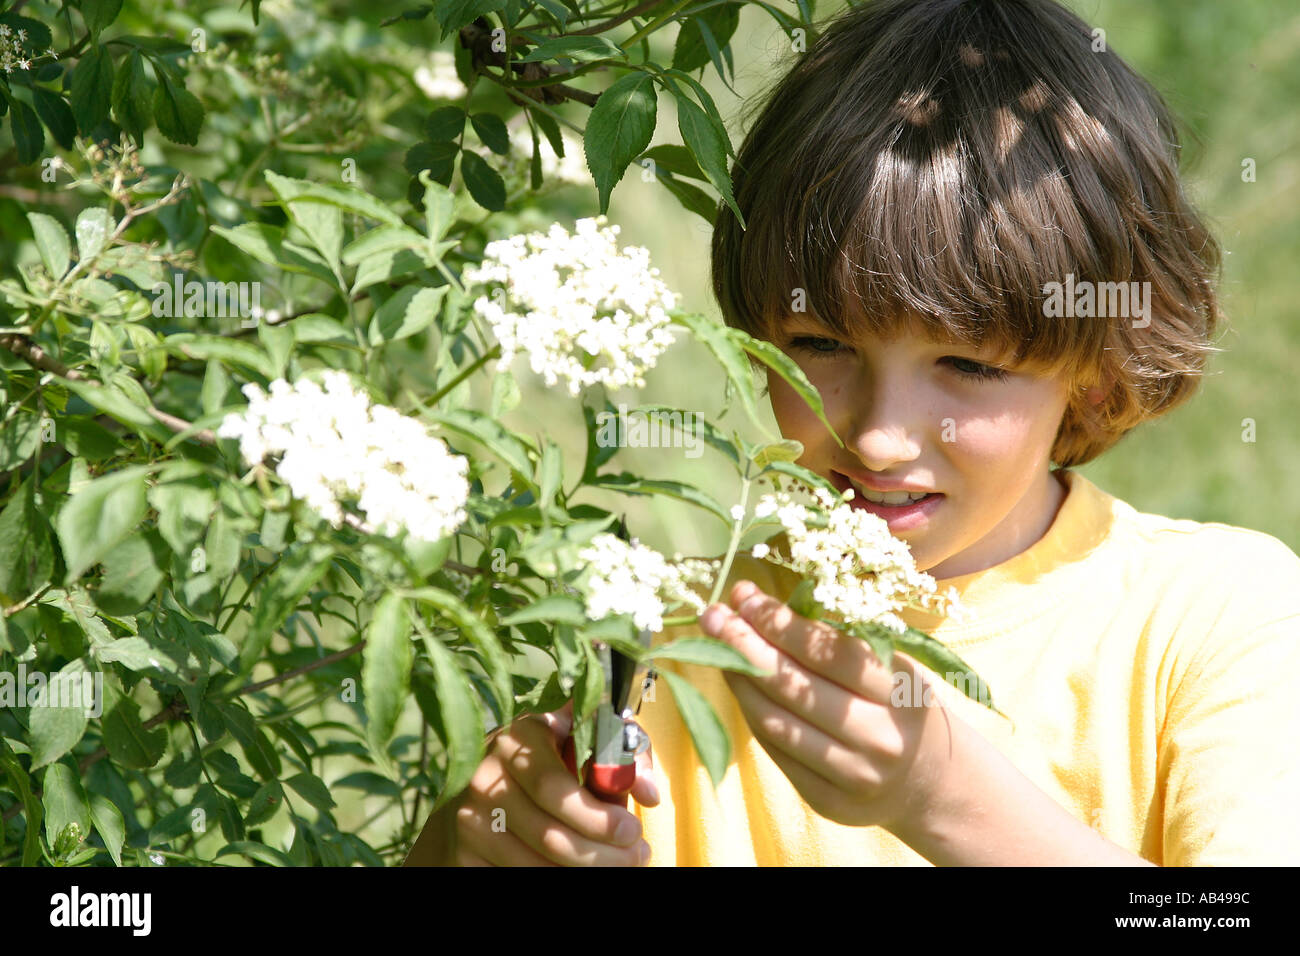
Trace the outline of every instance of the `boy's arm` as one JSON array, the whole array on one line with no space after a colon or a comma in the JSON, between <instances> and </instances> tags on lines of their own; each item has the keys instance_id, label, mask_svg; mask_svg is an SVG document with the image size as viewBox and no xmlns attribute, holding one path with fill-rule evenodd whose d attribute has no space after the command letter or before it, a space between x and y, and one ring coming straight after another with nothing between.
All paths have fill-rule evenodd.
<instances>
[{"instance_id":1,"label":"boy's arm","mask_svg":"<svg viewBox=\"0 0 1300 956\"><path fill-rule=\"evenodd\" d=\"M939 763L935 788L930 789L929 805L909 819L885 828L935 865L1004 866L1152 866L1156 865L1111 842L1066 810L1024 775L987 739L941 706L923 708L931 712L925 734L936 733L936 742L948 760Z\"/></svg>"},{"instance_id":2,"label":"boy's arm","mask_svg":"<svg viewBox=\"0 0 1300 956\"><path fill-rule=\"evenodd\" d=\"M700 620L705 632L731 644L757 666L774 673L768 678L753 678L729 672L724 675L754 735L811 808L825 818L847 826L881 825L933 863L952 865L1153 865L1104 839L1041 791L985 738L942 706L895 707L891 700L895 681L862 641L844 641L834 629L798 616L785 604L742 581L730 593L737 610L714 604ZM922 679L902 654L894 662L915 681Z\"/></svg>"}]
</instances>

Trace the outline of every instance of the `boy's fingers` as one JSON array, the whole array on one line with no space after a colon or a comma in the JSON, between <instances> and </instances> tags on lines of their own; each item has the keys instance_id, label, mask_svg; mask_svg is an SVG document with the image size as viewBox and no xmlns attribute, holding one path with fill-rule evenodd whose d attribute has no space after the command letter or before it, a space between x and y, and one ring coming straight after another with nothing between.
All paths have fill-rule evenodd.
<instances>
[{"instance_id":1,"label":"boy's fingers","mask_svg":"<svg viewBox=\"0 0 1300 956\"><path fill-rule=\"evenodd\" d=\"M542 714L542 719L551 730L557 741L562 741L572 732L573 722L572 714L573 700L569 699L563 707L556 711Z\"/></svg>"},{"instance_id":2,"label":"boy's fingers","mask_svg":"<svg viewBox=\"0 0 1300 956\"><path fill-rule=\"evenodd\" d=\"M659 788L660 778L654 768L651 744L643 753L636 755L637 774L636 779L630 792L632 797L640 804L644 806L657 806L661 800Z\"/></svg>"}]
</instances>

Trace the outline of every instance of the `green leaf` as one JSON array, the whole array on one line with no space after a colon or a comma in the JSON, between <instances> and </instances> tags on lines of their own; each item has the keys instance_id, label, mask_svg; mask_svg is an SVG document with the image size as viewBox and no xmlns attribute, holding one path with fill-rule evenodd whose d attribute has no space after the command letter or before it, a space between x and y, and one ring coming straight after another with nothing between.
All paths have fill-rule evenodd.
<instances>
[{"instance_id":1,"label":"green leaf","mask_svg":"<svg viewBox=\"0 0 1300 956\"><path fill-rule=\"evenodd\" d=\"M77 240L79 258L83 260L95 258L102 251L116 227L114 219L104 207L90 207L85 209L78 215L74 229Z\"/></svg>"},{"instance_id":2,"label":"green leaf","mask_svg":"<svg viewBox=\"0 0 1300 956\"><path fill-rule=\"evenodd\" d=\"M40 119L50 131L58 145L65 149L70 150L74 147L77 131L75 119L67 103L61 95L44 87L34 86L32 90L35 110Z\"/></svg>"},{"instance_id":3,"label":"green leaf","mask_svg":"<svg viewBox=\"0 0 1300 956\"><path fill-rule=\"evenodd\" d=\"M280 175L268 169L264 174L268 183L286 210L291 204L300 203L322 204L358 214L394 227L403 227L403 219L380 200L363 190L351 185L324 184Z\"/></svg>"},{"instance_id":4,"label":"green leaf","mask_svg":"<svg viewBox=\"0 0 1300 956\"><path fill-rule=\"evenodd\" d=\"M124 767L146 770L156 765L164 753L166 742L166 731L160 727L146 732L139 718L139 708L133 698L113 692L114 700L107 710L102 721L102 728L104 743L115 762Z\"/></svg>"},{"instance_id":5,"label":"green leaf","mask_svg":"<svg viewBox=\"0 0 1300 956\"><path fill-rule=\"evenodd\" d=\"M683 146L672 144L662 144L647 150L642 156L653 160L657 170L664 170L673 175L683 176L707 181L707 176L703 173L691 152Z\"/></svg>"},{"instance_id":6,"label":"green leaf","mask_svg":"<svg viewBox=\"0 0 1300 956\"><path fill-rule=\"evenodd\" d=\"M433 7L436 17L442 28L439 43L445 42L451 34L480 17L484 17L489 13L501 10L506 6L506 0L442 0Z\"/></svg>"},{"instance_id":7,"label":"green leaf","mask_svg":"<svg viewBox=\"0 0 1300 956\"><path fill-rule=\"evenodd\" d=\"M444 733L443 741L446 752L446 764L443 775L443 783L432 809L436 811L462 791L472 778L483 758L485 749L483 721L476 693L453 655L440 641L426 636L424 642L433 667L438 709Z\"/></svg>"},{"instance_id":8,"label":"green leaf","mask_svg":"<svg viewBox=\"0 0 1300 956\"><path fill-rule=\"evenodd\" d=\"M668 496L700 507L718 517L724 524L730 526L732 522L729 512L709 494L689 484L673 480L643 478L627 471L614 475L601 475L589 482L589 486L615 490L626 494L643 495L655 494Z\"/></svg>"},{"instance_id":9,"label":"green leaf","mask_svg":"<svg viewBox=\"0 0 1300 956\"><path fill-rule=\"evenodd\" d=\"M428 174L421 172L418 178L425 187L424 202L428 240L431 244L444 236L454 221L455 196L446 186L439 182L435 182Z\"/></svg>"},{"instance_id":10,"label":"green leaf","mask_svg":"<svg viewBox=\"0 0 1300 956\"><path fill-rule=\"evenodd\" d=\"M179 555L188 556L191 548L203 535L209 523L216 497L209 479L196 477L189 479L158 484L148 491L148 502L158 511L158 530L169 546Z\"/></svg>"},{"instance_id":11,"label":"green leaf","mask_svg":"<svg viewBox=\"0 0 1300 956\"><path fill-rule=\"evenodd\" d=\"M30 212L27 216L31 224L42 262L53 279L57 280L62 278L69 268L71 249L68 233L60 223L52 217L42 213Z\"/></svg>"},{"instance_id":12,"label":"green leaf","mask_svg":"<svg viewBox=\"0 0 1300 956\"><path fill-rule=\"evenodd\" d=\"M819 392L810 382L800 367L783 351L769 342L757 339L739 329L729 328L728 333L744 350L779 374L812 409L841 447L843 443L826 417L823 403Z\"/></svg>"},{"instance_id":13,"label":"green leaf","mask_svg":"<svg viewBox=\"0 0 1300 956\"><path fill-rule=\"evenodd\" d=\"M673 68L684 71L692 71L703 67L710 62L711 52L702 35L702 28L707 29L716 47L726 48L739 23L740 9L739 5L725 5L711 8L685 19L675 41L672 63Z\"/></svg>"},{"instance_id":14,"label":"green leaf","mask_svg":"<svg viewBox=\"0 0 1300 956\"><path fill-rule=\"evenodd\" d=\"M476 440L522 476L530 477L534 471L527 452L529 448L520 437L516 436L498 422L472 409L464 408L455 408L432 413L430 417L442 428Z\"/></svg>"},{"instance_id":15,"label":"green leaf","mask_svg":"<svg viewBox=\"0 0 1300 956\"><path fill-rule=\"evenodd\" d=\"M677 102L679 130L684 142L691 150L700 166L727 205L735 214L742 227L747 228L742 214L734 199L731 181L726 162L728 144L725 127L720 122L707 115L703 109L676 87L672 87Z\"/></svg>"},{"instance_id":16,"label":"green leaf","mask_svg":"<svg viewBox=\"0 0 1300 956\"><path fill-rule=\"evenodd\" d=\"M284 554L258 596L248 634L241 649L239 663L239 674L246 676L261 658L274 633L296 608L299 602L324 576L331 564L333 552L326 544L316 544L311 546L296 546Z\"/></svg>"},{"instance_id":17,"label":"green leaf","mask_svg":"<svg viewBox=\"0 0 1300 956\"><path fill-rule=\"evenodd\" d=\"M268 378L273 378L274 370L265 351L252 343L222 336L191 333L174 333L163 340L162 345L169 352L187 358L202 360L218 359L244 366Z\"/></svg>"},{"instance_id":18,"label":"green leaf","mask_svg":"<svg viewBox=\"0 0 1300 956\"><path fill-rule=\"evenodd\" d=\"M503 120L495 113L484 112L471 115L470 120L472 126L479 138L491 151L500 155L507 155L510 150L510 142L508 130Z\"/></svg>"},{"instance_id":19,"label":"green leaf","mask_svg":"<svg viewBox=\"0 0 1300 956\"><path fill-rule=\"evenodd\" d=\"M296 245L285 241L283 229L260 223L245 223L233 228L214 225L211 230L257 260L287 271L312 276L333 287L336 283L335 277L327 267L304 254Z\"/></svg>"},{"instance_id":20,"label":"green leaf","mask_svg":"<svg viewBox=\"0 0 1300 956\"><path fill-rule=\"evenodd\" d=\"M44 132L39 118L32 108L20 101L9 99L10 108L10 123L19 163L24 165L34 162L41 154L44 148Z\"/></svg>"},{"instance_id":21,"label":"green leaf","mask_svg":"<svg viewBox=\"0 0 1300 956\"><path fill-rule=\"evenodd\" d=\"M953 651L933 637L910 626L904 633L891 635L897 649L907 654L949 683L961 690L968 697L1001 714L994 705L990 690L979 675Z\"/></svg>"},{"instance_id":22,"label":"green leaf","mask_svg":"<svg viewBox=\"0 0 1300 956\"><path fill-rule=\"evenodd\" d=\"M426 244L425 236L404 225L384 225L368 231L350 243L342 252L341 260L345 265L356 266L364 260L381 253L403 251L418 251L424 248Z\"/></svg>"},{"instance_id":23,"label":"green leaf","mask_svg":"<svg viewBox=\"0 0 1300 956\"><path fill-rule=\"evenodd\" d=\"M86 701L84 695L87 689L94 690L94 674L87 669L84 659L79 658L65 665L58 673L58 697L60 703L71 703L73 706L51 706L55 703L53 689L48 682L29 711L32 770L51 764L73 749L81 740L86 730L89 716L102 701ZM69 700L78 693L83 695L80 701Z\"/></svg>"},{"instance_id":24,"label":"green leaf","mask_svg":"<svg viewBox=\"0 0 1300 956\"><path fill-rule=\"evenodd\" d=\"M504 182L498 172L476 153L470 150L462 150L461 171L462 177L473 199L487 211L498 212L505 208L506 191Z\"/></svg>"},{"instance_id":25,"label":"green leaf","mask_svg":"<svg viewBox=\"0 0 1300 956\"><path fill-rule=\"evenodd\" d=\"M599 192L599 210L602 214L608 211L610 192L623 176L629 164L646 149L653 135L656 123L657 101L653 79L646 73L638 71L621 78L600 94L588 118L584 136L584 145L587 163Z\"/></svg>"},{"instance_id":26,"label":"green leaf","mask_svg":"<svg viewBox=\"0 0 1300 956\"><path fill-rule=\"evenodd\" d=\"M606 37L598 35L559 36L538 45L526 55L514 61L521 63L554 60L566 57L576 62L591 62L609 59L627 60L627 53Z\"/></svg>"},{"instance_id":27,"label":"green leaf","mask_svg":"<svg viewBox=\"0 0 1300 956\"><path fill-rule=\"evenodd\" d=\"M259 776L268 781L278 779L281 768L279 753L270 742L264 731L257 724L249 709L238 701L227 701L212 704L220 713L232 735L239 743L252 768Z\"/></svg>"},{"instance_id":28,"label":"green leaf","mask_svg":"<svg viewBox=\"0 0 1300 956\"><path fill-rule=\"evenodd\" d=\"M112 107L118 123L138 145L142 144L144 131L150 126L153 120L152 104L155 91L153 82L147 77L144 67L144 58L138 50L133 50L117 72L112 89Z\"/></svg>"},{"instance_id":29,"label":"green leaf","mask_svg":"<svg viewBox=\"0 0 1300 956\"><path fill-rule=\"evenodd\" d=\"M453 622L462 635L468 639L480 656L493 688L503 725L513 721L514 694L511 668L508 658L495 631L455 595L436 588L422 588L411 592L411 597L431 605Z\"/></svg>"},{"instance_id":30,"label":"green leaf","mask_svg":"<svg viewBox=\"0 0 1300 956\"><path fill-rule=\"evenodd\" d=\"M706 768L715 787L722 781L731 758L731 741L717 714L704 696L683 678L664 669L658 673L666 679L679 712L692 738L696 750Z\"/></svg>"},{"instance_id":31,"label":"green leaf","mask_svg":"<svg viewBox=\"0 0 1300 956\"><path fill-rule=\"evenodd\" d=\"M25 410L20 410L0 431L0 471L6 472L16 469L31 457L40 443L42 432L42 421L38 416Z\"/></svg>"},{"instance_id":32,"label":"green leaf","mask_svg":"<svg viewBox=\"0 0 1300 956\"><path fill-rule=\"evenodd\" d=\"M157 72L159 84L154 91L152 104L154 116L159 132L172 142L193 146L197 144L205 114L203 107L199 99L172 79L164 69Z\"/></svg>"},{"instance_id":33,"label":"green leaf","mask_svg":"<svg viewBox=\"0 0 1300 956\"><path fill-rule=\"evenodd\" d=\"M42 801L45 813L45 829L47 841L52 847L68 825L75 824L82 834L89 834L91 824L90 809L78 777L72 768L62 763L53 763L44 772Z\"/></svg>"},{"instance_id":34,"label":"green leaf","mask_svg":"<svg viewBox=\"0 0 1300 956\"><path fill-rule=\"evenodd\" d=\"M93 480L80 488L62 508L54 521L67 567L65 582L73 581L98 562L142 520L146 514L145 479L149 469L144 466L132 466Z\"/></svg>"},{"instance_id":35,"label":"green leaf","mask_svg":"<svg viewBox=\"0 0 1300 956\"><path fill-rule=\"evenodd\" d=\"M255 841L242 840L230 843L217 852L214 858L234 854L241 855L255 861L278 867L293 867L294 863L284 852ZM254 10L258 5L258 0L254 0Z\"/></svg>"},{"instance_id":36,"label":"green leaf","mask_svg":"<svg viewBox=\"0 0 1300 956\"><path fill-rule=\"evenodd\" d=\"M108 614L121 615L134 613L151 600L164 575L158 564L158 544L152 543L145 534L137 533L127 538L113 548L104 560L105 570L99 587L94 593L95 603ZM156 542L158 535L152 533Z\"/></svg>"},{"instance_id":37,"label":"green leaf","mask_svg":"<svg viewBox=\"0 0 1300 956\"><path fill-rule=\"evenodd\" d=\"M32 791L28 774L22 767L5 737L0 736L0 768L7 772L12 789L21 799L26 821L22 859L22 866L27 867L35 866L41 857L41 843L40 838L41 824L44 812L40 800L36 798Z\"/></svg>"},{"instance_id":38,"label":"green leaf","mask_svg":"<svg viewBox=\"0 0 1300 956\"><path fill-rule=\"evenodd\" d=\"M87 28L91 31L93 37L97 40L100 33L115 21L120 12L123 5L123 0L81 0L80 9Z\"/></svg>"},{"instance_id":39,"label":"green leaf","mask_svg":"<svg viewBox=\"0 0 1300 956\"><path fill-rule=\"evenodd\" d=\"M0 599L7 603L17 603L50 580L54 566L54 552L51 541L52 530L47 519L35 502L34 476L16 491L0 513Z\"/></svg>"},{"instance_id":40,"label":"green leaf","mask_svg":"<svg viewBox=\"0 0 1300 956\"><path fill-rule=\"evenodd\" d=\"M653 650L649 656L655 660L672 660L733 671L756 677L771 677L773 672L766 671L752 664L742 653L723 641L705 637L685 637Z\"/></svg>"},{"instance_id":41,"label":"green leaf","mask_svg":"<svg viewBox=\"0 0 1300 956\"><path fill-rule=\"evenodd\" d=\"M376 607L367 632L367 642L363 652L362 679L364 709L367 717L367 739L376 756L383 757L409 693L413 656L411 644L412 627L405 598L389 591L380 600Z\"/></svg>"},{"instance_id":42,"label":"green leaf","mask_svg":"<svg viewBox=\"0 0 1300 956\"><path fill-rule=\"evenodd\" d=\"M542 621L580 625L587 623L587 617L582 603L578 598L564 594L554 594L543 598L502 618L501 625L514 625L537 621Z\"/></svg>"},{"instance_id":43,"label":"green leaf","mask_svg":"<svg viewBox=\"0 0 1300 956\"><path fill-rule=\"evenodd\" d=\"M694 313L670 312L671 321L687 327L695 338L711 352L739 393L743 404L752 421L763 426L754 392L753 383L754 377L752 367L745 356L745 351L740 342L729 334L732 329Z\"/></svg>"},{"instance_id":44,"label":"green leaf","mask_svg":"<svg viewBox=\"0 0 1300 956\"><path fill-rule=\"evenodd\" d=\"M794 439L784 439L779 441L759 445L753 451L751 459L760 469L775 461L795 461L803 454L804 448L803 444Z\"/></svg>"},{"instance_id":45,"label":"green leaf","mask_svg":"<svg viewBox=\"0 0 1300 956\"><path fill-rule=\"evenodd\" d=\"M318 777L308 773L302 772L286 779L285 782L318 810L326 811L336 806L325 783Z\"/></svg>"},{"instance_id":46,"label":"green leaf","mask_svg":"<svg viewBox=\"0 0 1300 956\"><path fill-rule=\"evenodd\" d=\"M449 142L459 139L463 132L466 115L464 108L449 105L433 110L425 121L425 130L428 140L434 143Z\"/></svg>"},{"instance_id":47,"label":"green leaf","mask_svg":"<svg viewBox=\"0 0 1300 956\"><path fill-rule=\"evenodd\" d=\"M83 135L88 135L101 123L108 118L114 81L114 69L111 56L104 46L96 44L84 53L74 68L69 78L69 98L71 109L79 129Z\"/></svg>"},{"instance_id":48,"label":"green leaf","mask_svg":"<svg viewBox=\"0 0 1300 956\"><path fill-rule=\"evenodd\" d=\"M434 287L407 286L401 289L376 310L369 328L369 343L375 346L409 337L423 331L433 324L441 310L443 300L450 286Z\"/></svg>"},{"instance_id":49,"label":"green leaf","mask_svg":"<svg viewBox=\"0 0 1300 956\"><path fill-rule=\"evenodd\" d=\"M117 806L104 795L92 792L88 795L90 815L95 829L103 840L110 855L117 866L122 867L121 849L125 841L125 824L121 813Z\"/></svg>"},{"instance_id":50,"label":"green leaf","mask_svg":"<svg viewBox=\"0 0 1300 956\"><path fill-rule=\"evenodd\" d=\"M816 585L812 579L804 578L792 592L786 603L795 613L810 620L821 620L823 610L813 596Z\"/></svg>"}]
</instances>

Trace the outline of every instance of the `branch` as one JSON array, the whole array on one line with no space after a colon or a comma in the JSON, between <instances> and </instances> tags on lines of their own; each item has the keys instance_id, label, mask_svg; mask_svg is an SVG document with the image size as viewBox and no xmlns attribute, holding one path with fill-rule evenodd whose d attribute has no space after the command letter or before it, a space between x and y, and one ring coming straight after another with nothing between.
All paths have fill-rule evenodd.
<instances>
[{"instance_id":1,"label":"branch","mask_svg":"<svg viewBox=\"0 0 1300 956\"><path fill-rule=\"evenodd\" d=\"M21 358L33 367L68 380L99 384L78 370L70 368L48 353L27 336L19 333L0 333L0 346ZM193 428L193 423L149 405L145 411L164 426L178 434ZM209 429L199 429L189 436L204 444L215 445L217 436Z\"/></svg>"}]
</instances>

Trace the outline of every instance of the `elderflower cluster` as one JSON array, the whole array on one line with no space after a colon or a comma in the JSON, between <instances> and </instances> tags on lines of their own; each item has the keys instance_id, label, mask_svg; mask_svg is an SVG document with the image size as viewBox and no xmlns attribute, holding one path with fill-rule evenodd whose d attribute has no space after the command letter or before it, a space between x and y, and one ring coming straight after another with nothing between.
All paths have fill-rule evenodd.
<instances>
[{"instance_id":1,"label":"elderflower cluster","mask_svg":"<svg viewBox=\"0 0 1300 956\"><path fill-rule=\"evenodd\" d=\"M572 237L558 222L546 233L519 235L487 244L481 266L467 268L461 277L466 284L500 283L505 293L478 297L473 308L490 323L503 351L496 370L508 368L518 350L529 354L533 371L543 376L549 387L563 377L575 398L583 387L600 382L611 388L645 387L644 374L673 341L667 310L674 308L677 297L658 277L659 269L648 267L648 251L640 247L615 248L618 225L604 226L606 216L577 220Z\"/></svg>"},{"instance_id":2,"label":"elderflower cluster","mask_svg":"<svg viewBox=\"0 0 1300 956\"><path fill-rule=\"evenodd\" d=\"M367 394L354 390L346 373L331 370L323 374L324 387L304 378L291 385L281 378L271 383L269 395L254 383L242 388L250 404L242 414L228 414L217 432L219 437L239 439L242 458L250 465L277 454L276 475L300 498L336 528L344 521L343 501L355 500L365 519L361 530L392 535L405 528L416 539L437 541L453 533L467 518L464 506L469 496L468 459L450 452L444 442L429 434L422 423L387 406L371 403Z\"/></svg>"},{"instance_id":3,"label":"elderflower cluster","mask_svg":"<svg viewBox=\"0 0 1300 956\"><path fill-rule=\"evenodd\" d=\"M847 623L874 623L900 634L908 627L898 613L904 606L946 612L955 617L960 613L957 591L951 587L946 595L939 596L934 578L916 568L909 546L888 532L888 522L869 512L853 508L847 503L854 493L851 489L838 499L824 488L813 489L825 518L824 527L808 525L816 514L779 487L775 492L763 495L755 506L755 517L761 519L774 515L785 528L790 554L785 556L765 545L756 545L751 554L811 578L814 583L813 597L826 611Z\"/></svg>"},{"instance_id":4,"label":"elderflower cluster","mask_svg":"<svg viewBox=\"0 0 1300 956\"><path fill-rule=\"evenodd\" d=\"M33 53L27 48L28 34L24 28L13 30L8 24L0 23L0 68L6 73L12 73L15 68L26 72L32 68Z\"/></svg>"},{"instance_id":5,"label":"elderflower cluster","mask_svg":"<svg viewBox=\"0 0 1300 956\"><path fill-rule=\"evenodd\" d=\"M690 585L710 583L722 563L718 560L683 559L677 554L671 562L661 554L640 544L628 543L610 532L594 536L588 547L579 552L579 557L591 566L586 591L586 612L593 621L617 614L631 614L637 627L657 633L662 630L665 608L687 602L699 612L704 610L706 603Z\"/></svg>"}]
</instances>

